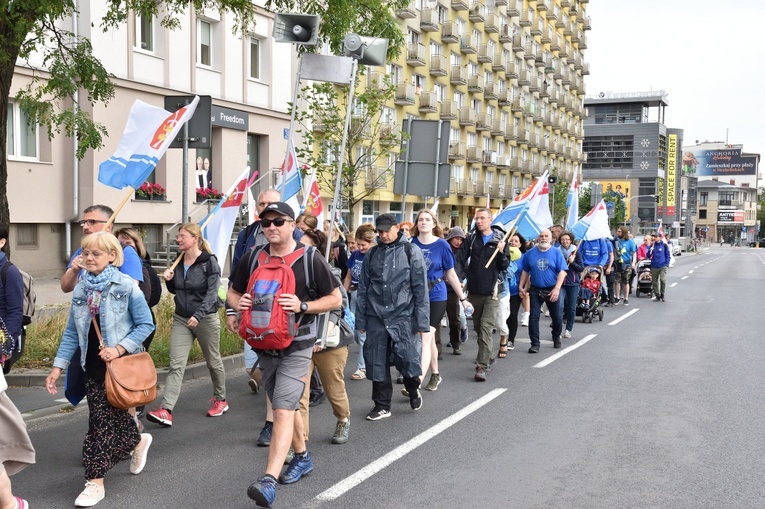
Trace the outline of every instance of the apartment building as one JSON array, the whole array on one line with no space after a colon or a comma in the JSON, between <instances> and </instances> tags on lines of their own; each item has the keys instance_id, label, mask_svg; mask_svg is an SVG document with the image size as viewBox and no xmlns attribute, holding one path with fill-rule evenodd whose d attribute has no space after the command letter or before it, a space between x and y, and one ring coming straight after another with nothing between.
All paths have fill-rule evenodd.
<instances>
[{"instance_id":1,"label":"apartment building","mask_svg":"<svg viewBox=\"0 0 765 509\"><path fill-rule=\"evenodd\" d=\"M382 73L387 73L396 87L394 102L383 112L382 121L399 126L405 118L448 121L451 125L448 154L451 171L450 196L439 200L438 217L443 225L468 225L475 209L489 204L494 211L500 210L545 169L567 180L581 172L585 85L590 66L584 61L590 19L586 14L587 0L413 0L407 7L395 12L407 37L407 45L400 58L383 67L369 69L370 84ZM433 204L433 198L409 196L402 207L402 196L393 193L393 180L385 187L376 190L353 211L357 223L372 221L380 213L390 212L401 218L412 219L414 212ZM357 185L378 185L379 179L371 178Z\"/></svg>"},{"instance_id":2,"label":"apartment building","mask_svg":"<svg viewBox=\"0 0 765 509\"><path fill-rule=\"evenodd\" d=\"M16 262L35 275L60 275L70 252L78 247L81 231L76 222L84 208L97 202L115 207L125 194L97 182L98 165L114 153L135 99L162 107L166 96L208 95L212 97L212 132L210 149L190 149L188 156L188 186L182 190L182 149L169 149L150 179L167 189L164 198L147 201L133 195L119 214L117 225L132 225L143 231L150 251L163 250L168 241L167 229L181 220L182 192L188 196L191 220L199 220L208 207L195 202L195 188L205 185L225 190L248 165L265 178L261 183L265 188L274 184L269 171L280 166L286 149L285 130L289 125L288 107L295 76L295 53L293 45L275 44L271 36L274 15L261 10L254 31L245 37L232 34L233 17L216 11L190 11L181 16L182 27L172 32L160 26L158 20L131 16L121 29L104 33L97 27L106 7L102 1L79 1L79 18L64 23L91 40L95 52L115 78L116 96L106 105L99 105L88 112L110 132L101 150L91 151L79 162L74 156L74 141L61 135L49 140L44 131L28 126L23 112L13 102L10 107L8 125L8 195L12 220L10 241ZM42 62L18 62L11 97L31 79L31 69ZM81 107L90 107L83 96Z\"/></svg>"}]
</instances>

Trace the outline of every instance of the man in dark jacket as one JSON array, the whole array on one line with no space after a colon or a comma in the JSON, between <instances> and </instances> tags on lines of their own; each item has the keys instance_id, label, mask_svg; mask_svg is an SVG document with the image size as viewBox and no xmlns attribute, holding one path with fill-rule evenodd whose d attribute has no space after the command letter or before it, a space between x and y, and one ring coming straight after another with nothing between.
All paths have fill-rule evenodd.
<instances>
[{"instance_id":1,"label":"man in dark jacket","mask_svg":"<svg viewBox=\"0 0 765 509\"><path fill-rule=\"evenodd\" d=\"M478 354L476 360L476 372L474 377L476 381L485 381L487 372L493 362L493 334L496 312L499 304L497 284L504 279L504 272L509 264L508 253L502 232L491 227L492 216L489 209L479 208L475 213L476 230L466 240L457 254L455 270L459 274L466 273L467 281L468 298L474 309L473 318L474 328L478 336ZM486 266L495 251L499 251L488 268Z\"/></svg>"},{"instance_id":2,"label":"man in dark jacket","mask_svg":"<svg viewBox=\"0 0 765 509\"><path fill-rule=\"evenodd\" d=\"M405 387L409 395L411 408L416 411L423 405L419 388L421 374L421 334L429 332L429 300L427 280L427 271L421 250L407 241L394 216L390 214L382 214L374 221L380 242L364 256L358 287L356 306L356 329L367 333L364 349L367 377L373 381L372 399L375 405L367 416L366 420L377 420L389 417L393 389L390 371L391 360L403 377Z\"/></svg>"},{"instance_id":3,"label":"man in dark jacket","mask_svg":"<svg viewBox=\"0 0 765 509\"><path fill-rule=\"evenodd\" d=\"M461 316L461 307L459 298L450 285L447 285L447 314L450 332L450 345L453 349L454 355L461 355L461 344L467 340L467 328L466 319ZM451 228L445 239L452 248L452 252L455 257L463 244L466 236L462 228L458 226ZM464 273L456 273L461 283L464 279Z\"/></svg>"},{"instance_id":4,"label":"man in dark jacket","mask_svg":"<svg viewBox=\"0 0 765 509\"><path fill-rule=\"evenodd\" d=\"M8 333L20 343L24 332L23 321L23 310L24 288L22 277L17 267L13 265L5 266L10 263L5 254L4 249L9 237L8 227L0 224L0 273L5 272L5 276L0 279L0 318L5 323ZM12 362L18 357L15 353L13 358L6 361L5 372L9 372Z\"/></svg>"},{"instance_id":5,"label":"man in dark jacket","mask_svg":"<svg viewBox=\"0 0 765 509\"><path fill-rule=\"evenodd\" d=\"M670 246L662 239L657 237L656 233L652 231L651 236L652 243L647 251L647 255L651 260L651 270L653 286L653 302L659 301L665 302L666 275L670 260Z\"/></svg>"}]
</instances>

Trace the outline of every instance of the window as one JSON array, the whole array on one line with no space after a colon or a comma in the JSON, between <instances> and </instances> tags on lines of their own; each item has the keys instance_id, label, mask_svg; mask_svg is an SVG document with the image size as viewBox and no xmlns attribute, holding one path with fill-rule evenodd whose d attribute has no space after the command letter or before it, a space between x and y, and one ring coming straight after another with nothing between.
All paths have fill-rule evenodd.
<instances>
[{"instance_id":1,"label":"window","mask_svg":"<svg viewBox=\"0 0 765 509\"><path fill-rule=\"evenodd\" d=\"M389 64L388 67L388 74L390 78L392 84L399 84L402 80L402 69L400 66Z\"/></svg>"},{"instance_id":2,"label":"window","mask_svg":"<svg viewBox=\"0 0 765 509\"><path fill-rule=\"evenodd\" d=\"M699 195L699 206L707 206L708 200L708 192L700 192Z\"/></svg>"},{"instance_id":3,"label":"window","mask_svg":"<svg viewBox=\"0 0 765 509\"><path fill-rule=\"evenodd\" d=\"M212 28L211 23L203 20L198 20L198 32L197 36L198 40L198 47L197 62L202 65L208 66L212 65L211 45L212 39Z\"/></svg>"},{"instance_id":4,"label":"window","mask_svg":"<svg viewBox=\"0 0 765 509\"><path fill-rule=\"evenodd\" d=\"M460 165L452 165L451 170L451 177L453 181L458 182L463 179L464 171L464 166Z\"/></svg>"},{"instance_id":5,"label":"window","mask_svg":"<svg viewBox=\"0 0 765 509\"><path fill-rule=\"evenodd\" d=\"M38 237L38 224L16 224L16 247L22 249L39 248Z\"/></svg>"},{"instance_id":6,"label":"window","mask_svg":"<svg viewBox=\"0 0 765 509\"><path fill-rule=\"evenodd\" d=\"M707 219L707 210L705 209L700 209L699 212L699 219Z\"/></svg>"},{"instance_id":7,"label":"window","mask_svg":"<svg viewBox=\"0 0 765 509\"><path fill-rule=\"evenodd\" d=\"M250 69L249 74L250 78L255 79L260 79L260 64L261 60L260 51L260 40L256 38L250 38Z\"/></svg>"},{"instance_id":8,"label":"window","mask_svg":"<svg viewBox=\"0 0 765 509\"><path fill-rule=\"evenodd\" d=\"M136 47L149 52L154 52L153 18L137 14L135 18L135 28L136 32L135 37L135 45Z\"/></svg>"},{"instance_id":9,"label":"window","mask_svg":"<svg viewBox=\"0 0 765 509\"><path fill-rule=\"evenodd\" d=\"M434 85L434 90L438 102L443 102L445 97L446 89L445 85L440 84L436 83Z\"/></svg>"},{"instance_id":10,"label":"window","mask_svg":"<svg viewBox=\"0 0 765 509\"><path fill-rule=\"evenodd\" d=\"M7 122L7 154L9 158L18 159L28 159L39 160L39 139L37 125L29 125L29 118L28 114L20 109L16 103L9 103Z\"/></svg>"}]
</instances>

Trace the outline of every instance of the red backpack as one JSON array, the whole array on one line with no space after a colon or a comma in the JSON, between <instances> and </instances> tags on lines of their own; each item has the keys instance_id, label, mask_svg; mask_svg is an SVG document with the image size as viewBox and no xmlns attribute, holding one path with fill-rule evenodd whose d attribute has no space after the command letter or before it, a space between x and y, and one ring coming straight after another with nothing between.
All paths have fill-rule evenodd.
<instances>
[{"instance_id":1,"label":"red backpack","mask_svg":"<svg viewBox=\"0 0 765 509\"><path fill-rule=\"evenodd\" d=\"M302 247L283 257L269 255L264 248L253 254L249 279L246 290L252 297L252 307L242 312L239 330L239 334L253 348L260 350L284 350L296 339L303 315L296 321L294 312L286 312L277 300L281 294L295 294L296 286L292 265L306 253L306 248ZM303 265L313 262L307 257ZM310 330L302 336L308 337L312 335ZM252 270L256 263L256 268Z\"/></svg>"}]
</instances>

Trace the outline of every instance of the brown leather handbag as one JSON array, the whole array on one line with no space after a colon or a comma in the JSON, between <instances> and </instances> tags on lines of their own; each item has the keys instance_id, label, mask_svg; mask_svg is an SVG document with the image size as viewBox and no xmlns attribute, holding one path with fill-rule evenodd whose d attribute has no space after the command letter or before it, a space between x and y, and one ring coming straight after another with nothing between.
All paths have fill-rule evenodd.
<instances>
[{"instance_id":1,"label":"brown leather handbag","mask_svg":"<svg viewBox=\"0 0 765 509\"><path fill-rule=\"evenodd\" d=\"M148 404L155 400L157 393L157 375L154 363L148 352L143 351L135 354L121 356L106 363L107 367L105 378L105 389L109 403L116 408L127 409ZM101 347L105 347L100 329L97 323L93 320L94 325Z\"/></svg>"}]
</instances>

